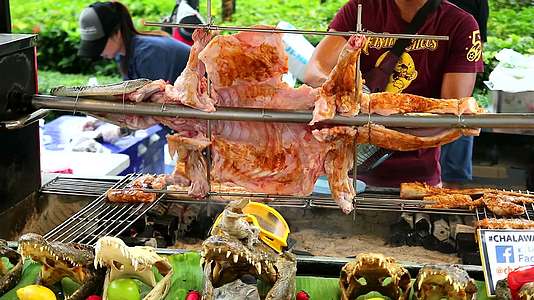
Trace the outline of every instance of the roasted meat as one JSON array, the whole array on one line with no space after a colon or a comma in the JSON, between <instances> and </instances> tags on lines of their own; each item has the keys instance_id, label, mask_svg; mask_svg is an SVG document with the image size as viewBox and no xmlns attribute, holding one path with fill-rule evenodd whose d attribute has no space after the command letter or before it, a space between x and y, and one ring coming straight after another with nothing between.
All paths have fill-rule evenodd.
<instances>
[{"instance_id":1,"label":"roasted meat","mask_svg":"<svg viewBox=\"0 0 534 300\"><path fill-rule=\"evenodd\" d=\"M333 118L336 112L346 116L353 116L359 113L360 107L360 98L362 93L362 89L361 85L357 87L355 82L356 76L356 64L361 51L365 44L365 37L360 35L356 35L350 37L347 43L340 54L336 65L330 73L329 77L321 87L318 94L313 114L313 118L309 125L311 125L324 120Z\"/></svg>"},{"instance_id":2,"label":"roasted meat","mask_svg":"<svg viewBox=\"0 0 534 300\"><path fill-rule=\"evenodd\" d=\"M177 155L177 163L172 175L173 175L174 184L184 185L189 186L188 194L192 197L197 198L203 198L209 191L209 185L207 175L207 162L202 153L203 150L210 145L210 141L206 138L202 136L198 136L193 138L184 137L176 134L167 137L169 148L169 152L171 156Z\"/></svg>"},{"instance_id":3,"label":"roasted meat","mask_svg":"<svg viewBox=\"0 0 534 300\"><path fill-rule=\"evenodd\" d=\"M502 219L490 218L486 218L476 222L476 226L481 228L494 229L530 229L534 228L534 221L530 220L522 219Z\"/></svg>"},{"instance_id":4,"label":"roasted meat","mask_svg":"<svg viewBox=\"0 0 534 300\"><path fill-rule=\"evenodd\" d=\"M168 184L167 179L165 175L151 175L147 174L140 177L136 179L132 182L130 186L123 189L112 189L108 190L107 195L108 201L113 202L153 202L156 198L156 194L144 192L139 189L150 189L161 190L165 188Z\"/></svg>"},{"instance_id":5,"label":"roasted meat","mask_svg":"<svg viewBox=\"0 0 534 300\"><path fill-rule=\"evenodd\" d=\"M526 210L524 206L516 204L512 202L506 201L511 197L504 195L500 195L497 193L493 193L484 193L481 199L488 209L498 216L516 216L524 214Z\"/></svg>"},{"instance_id":6,"label":"roasted meat","mask_svg":"<svg viewBox=\"0 0 534 300\"><path fill-rule=\"evenodd\" d=\"M390 129L380 125L370 123L358 128L357 142L360 144L371 144L376 145L382 148L399 151L410 151L440 146L451 142L465 135L473 136L477 136L481 130L477 129L448 129L440 130L439 134L428 136L418 136Z\"/></svg>"},{"instance_id":7,"label":"roasted meat","mask_svg":"<svg viewBox=\"0 0 534 300\"><path fill-rule=\"evenodd\" d=\"M354 161L353 154L356 131L348 127L335 127L330 129L315 130L313 133L315 138L322 142L330 144L325 160L324 165L325 171L328 177L329 184L333 197L343 212L348 213L353 210L353 200L356 194L352 183L347 173L353 168Z\"/></svg>"},{"instance_id":8,"label":"roasted meat","mask_svg":"<svg viewBox=\"0 0 534 300\"><path fill-rule=\"evenodd\" d=\"M435 195L423 197L423 200L426 202L425 207L432 208L468 208L470 209L481 205L481 201L474 201L469 195L459 194L442 194L438 195Z\"/></svg>"},{"instance_id":9,"label":"roasted meat","mask_svg":"<svg viewBox=\"0 0 534 300\"><path fill-rule=\"evenodd\" d=\"M386 116L391 114L412 113L428 113L451 114L457 115L468 114L474 114L482 112L473 96L459 99L438 99L428 98L416 95L408 94L397 94L389 92L380 92L382 93L364 94L361 98L361 112L372 114L377 114Z\"/></svg>"},{"instance_id":10,"label":"roasted meat","mask_svg":"<svg viewBox=\"0 0 534 300\"><path fill-rule=\"evenodd\" d=\"M402 199L421 199L434 202L427 207L442 208L472 208L484 205L497 216L518 216L524 214L526 210L523 203L532 203L534 199L531 194L524 194L506 191L501 191L487 188L473 189L453 189L433 187L423 183L414 182L416 183L401 183L400 195Z\"/></svg>"}]
</instances>

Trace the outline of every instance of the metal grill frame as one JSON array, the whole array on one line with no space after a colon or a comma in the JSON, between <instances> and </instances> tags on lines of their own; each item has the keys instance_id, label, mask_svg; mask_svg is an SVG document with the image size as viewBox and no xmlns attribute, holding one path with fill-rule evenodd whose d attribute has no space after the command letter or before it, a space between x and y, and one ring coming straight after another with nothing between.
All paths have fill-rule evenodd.
<instances>
[{"instance_id":1,"label":"metal grill frame","mask_svg":"<svg viewBox=\"0 0 534 300\"><path fill-rule=\"evenodd\" d=\"M160 195L155 201L148 203L112 203L107 201L107 194L106 192L85 206L78 212L44 235L45 239L52 242L56 241L64 243L72 242L89 245L93 246L100 237L105 236L118 236L131 226L136 221L143 216L163 198L164 194ZM126 176L111 187L115 189L126 188L132 181L141 176L141 174L131 174Z\"/></svg>"}]
</instances>

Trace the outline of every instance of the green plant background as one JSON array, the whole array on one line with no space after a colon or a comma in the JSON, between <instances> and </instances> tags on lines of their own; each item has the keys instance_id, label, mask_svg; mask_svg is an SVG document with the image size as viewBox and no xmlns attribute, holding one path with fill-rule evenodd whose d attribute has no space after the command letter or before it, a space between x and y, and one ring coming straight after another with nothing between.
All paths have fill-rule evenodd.
<instances>
[{"instance_id":1,"label":"green plant background","mask_svg":"<svg viewBox=\"0 0 534 300\"><path fill-rule=\"evenodd\" d=\"M116 65L110 61L102 61L95 62L81 58L76 55L79 39L77 24L78 14L92 1L52 0L11 0L11 8L13 32L32 32L39 33L38 55L39 69L52 72L41 72L40 82L47 90L54 82L83 84L91 76L102 77L103 80L120 80ZM488 23L488 41L484 46L484 60L486 64L485 72L478 77L475 96L483 105L488 103L484 82L497 63L495 55L501 48L510 48L524 54L534 54L534 0L490 0L490 17ZM325 30L333 16L347 0L327 0L322 4L317 0L278 0L270 1L236 0L236 12L231 21L223 22L220 18L221 0L212 1L212 13L216 24L248 26L258 24L276 25L281 20L288 21L300 29ZM142 30L154 30L159 28L142 26L144 20L158 21L171 13L175 0L160 1L152 0L122 0L128 7L138 28ZM313 45L320 42L321 36L306 36ZM88 74L80 76L68 76L64 79L57 73ZM206 1L200 1L200 11L206 16Z\"/></svg>"}]
</instances>

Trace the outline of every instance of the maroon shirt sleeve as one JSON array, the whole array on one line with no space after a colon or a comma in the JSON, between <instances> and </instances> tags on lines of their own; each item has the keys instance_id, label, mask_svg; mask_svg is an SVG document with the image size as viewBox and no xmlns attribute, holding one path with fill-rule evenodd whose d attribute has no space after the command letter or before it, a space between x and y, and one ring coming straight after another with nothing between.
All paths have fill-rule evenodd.
<instances>
[{"instance_id":1,"label":"maroon shirt sleeve","mask_svg":"<svg viewBox=\"0 0 534 300\"><path fill-rule=\"evenodd\" d=\"M447 73L475 73L483 71L482 49L482 45L479 28L474 18L468 15L459 22L454 33L449 36L450 40L450 45L449 55L444 72Z\"/></svg>"},{"instance_id":2,"label":"maroon shirt sleeve","mask_svg":"<svg viewBox=\"0 0 534 300\"><path fill-rule=\"evenodd\" d=\"M330 24L328 29L332 29L336 31L356 31L357 9L357 0L351 0L342 7L336 14L334 18Z\"/></svg>"}]
</instances>

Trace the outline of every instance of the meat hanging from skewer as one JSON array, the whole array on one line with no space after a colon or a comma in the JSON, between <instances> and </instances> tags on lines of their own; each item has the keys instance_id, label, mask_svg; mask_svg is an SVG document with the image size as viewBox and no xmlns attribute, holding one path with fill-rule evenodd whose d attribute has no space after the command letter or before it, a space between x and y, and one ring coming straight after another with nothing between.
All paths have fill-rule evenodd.
<instances>
[{"instance_id":1,"label":"meat hanging from skewer","mask_svg":"<svg viewBox=\"0 0 534 300\"><path fill-rule=\"evenodd\" d=\"M219 107L287 109L292 110L307 110L314 109L313 118L314 127L303 124L257 122L211 121L211 136L208 136L206 121L163 117L149 117L107 114L101 116L127 127L144 128L159 122L171 127L187 145L193 145L196 139L208 139L212 162L210 183L222 186L238 186L254 193L310 195L318 177L326 173L335 199L347 213L351 208L347 204L354 195L348 174L353 164L352 155L346 155L348 147L340 147L351 135L359 143L371 143L387 149L406 151L439 146L453 141L463 135L477 135L479 130L449 129L427 136L412 134L370 123L356 128L342 126L327 128L320 121L332 118L336 113L352 116L358 113L361 105L364 113L390 114L412 112L462 114L481 112L473 99L447 99L440 105L441 100L410 95L395 95L387 93L364 95L354 81L356 60L365 42L365 37L357 35L350 37L330 77L323 86L315 89L305 85L293 89L281 80L288 67L281 36L277 33L240 32L236 34L213 37L210 32L198 30L192 35L195 43L192 47L187 67L173 85L158 82L124 100L185 105L211 113ZM205 174L208 167L200 149L192 150L188 148L184 160L177 165L174 175L177 184L190 184L189 194L199 198L207 193L207 180L192 179L190 170L197 170L196 174ZM324 130L329 137L311 134L314 129ZM354 135L332 134L337 131L352 131ZM205 72L213 80L209 92Z\"/></svg>"}]
</instances>

